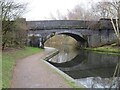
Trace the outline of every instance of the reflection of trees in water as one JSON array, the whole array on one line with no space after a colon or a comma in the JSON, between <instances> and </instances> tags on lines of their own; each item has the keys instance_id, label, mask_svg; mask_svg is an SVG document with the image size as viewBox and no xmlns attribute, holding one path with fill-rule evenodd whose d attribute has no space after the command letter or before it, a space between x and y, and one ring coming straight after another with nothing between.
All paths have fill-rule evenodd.
<instances>
[{"instance_id":1,"label":"reflection of trees in water","mask_svg":"<svg viewBox=\"0 0 120 90\"><path fill-rule=\"evenodd\" d=\"M60 52L56 57L55 56L53 60L55 60L57 62L63 62L68 61L75 57L77 53L76 52L75 45L76 47L77 41L76 40L69 36L63 35L57 35L53 37L48 40L47 41L45 44L45 46L57 48Z\"/></svg>"},{"instance_id":2,"label":"reflection of trees in water","mask_svg":"<svg viewBox=\"0 0 120 90\"><path fill-rule=\"evenodd\" d=\"M104 90L105 87L105 90L107 89L107 90L119 90L119 83L117 82L114 83L114 85L112 85L112 87L110 88L111 80L112 80L112 78L101 78L101 77L88 77L89 78L77 79L77 84L79 85L79 84L83 84L88 87L87 88L91 88L91 90L92 90L92 88L101 88L101 89L103 88L103 90ZM117 78L113 78L114 81L119 80L120 81L120 78L118 79ZM116 88L116 89L115 88ZM117 89L118 88L118 89Z\"/></svg>"},{"instance_id":3,"label":"reflection of trees in water","mask_svg":"<svg viewBox=\"0 0 120 90\"><path fill-rule=\"evenodd\" d=\"M116 88L118 88L120 90L120 56L118 56L118 62L115 69L112 80L111 79L111 83L110 88L112 88L115 84L116 86L116 82L117 84ZM115 78L117 79L114 79Z\"/></svg>"},{"instance_id":4,"label":"reflection of trees in water","mask_svg":"<svg viewBox=\"0 0 120 90\"><path fill-rule=\"evenodd\" d=\"M78 84L78 85L82 83L83 84L86 86L88 87L86 88L107 88L109 90L120 90L120 60L118 57L118 61L115 69L114 74L112 72L113 77L108 78L96 77L89 77L81 79L76 79Z\"/></svg>"},{"instance_id":5,"label":"reflection of trees in water","mask_svg":"<svg viewBox=\"0 0 120 90\"><path fill-rule=\"evenodd\" d=\"M113 77L109 78L102 78L98 77L100 78L97 77L93 77L92 81L91 88L97 88L95 87L100 88L108 88L109 90L113 90L113 88L117 88L114 90L120 90L120 56L118 56L118 61L116 65L116 67L113 74Z\"/></svg>"}]
</instances>

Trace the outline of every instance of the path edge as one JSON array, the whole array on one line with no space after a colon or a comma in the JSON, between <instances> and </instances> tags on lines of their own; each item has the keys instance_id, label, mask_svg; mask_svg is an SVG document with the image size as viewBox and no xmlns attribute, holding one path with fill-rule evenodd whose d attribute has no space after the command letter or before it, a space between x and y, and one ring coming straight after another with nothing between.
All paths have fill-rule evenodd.
<instances>
[{"instance_id":1,"label":"path edge","mask_svg":"<svg viewBox=\"0 0 120 90\"><path fill-rule=\"evenodd\" d=\"M81 84L80 86L80 84L78 85L76 80L75 80L71 77L62 71L60 70L59 69L48 62L46 61L50 59L59 53L59 50L55 48L56 49L42 59L44 63L46 63L50 68L51 66L51 70L52 69L61 76L62 76L67 83L73 88L87 88L85 86Z\"/></svg>"}]
</instances>

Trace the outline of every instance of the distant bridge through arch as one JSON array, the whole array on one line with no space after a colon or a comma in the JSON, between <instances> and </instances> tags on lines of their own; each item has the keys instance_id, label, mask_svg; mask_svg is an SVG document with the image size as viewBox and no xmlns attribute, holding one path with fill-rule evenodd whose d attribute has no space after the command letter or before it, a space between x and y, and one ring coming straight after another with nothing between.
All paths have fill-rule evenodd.
<instances>
[{"instance_id":1,"label":"distant bridge through arch","mask_svg":"<svg viewBox=\"0 0 120 90\"><path fill-rule=\"evenodd\" d=\"M51 21L45 20L47 21L27 21L28 31L28 35L29 37L33 36L33 34L36 38L33 40L32 41L30 37L29 40L27 41L31 43L30 44L43 48L44 48L44 44L46 41L47 40L55 35L64 34L72 37L81 44L82 47L95 47L103 45L112 43L116 41L116 37L113 30L109 28L105 25L103 25L103 28L97 28L97 30L93 30L91 27L91 23L93 23L93 21L89 21L73 20L49 20ZM92 27L95 26L101 22L98 21L97 20L95 24L92 24Z\"/></svg>"}]
</instances>

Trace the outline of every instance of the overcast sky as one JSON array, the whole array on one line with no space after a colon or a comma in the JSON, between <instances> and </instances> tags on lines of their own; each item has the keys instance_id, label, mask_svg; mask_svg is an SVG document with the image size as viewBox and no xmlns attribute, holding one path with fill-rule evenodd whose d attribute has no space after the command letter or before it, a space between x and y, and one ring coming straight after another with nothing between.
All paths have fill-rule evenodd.
<instances>
[{"instance_id":1,"label":"overcast sky","mask_svg":"<svg viewBox=\"0 0 120 90\"><path fill-rule=\"evenodd\" d=\"M24 15L23 17L27 19L28 20L42 20L49 19L50 15L51 14L56 15L56 11L59 10L64 16L67 12L67 10L70 10L74 8L74 6L79 4L83 6L82 7L86 8L93 2L97 2L101 0L17 0L17 2L20 1L18 2L28 3L27 10L27 11Z\"/></svg>"}]
</instances>

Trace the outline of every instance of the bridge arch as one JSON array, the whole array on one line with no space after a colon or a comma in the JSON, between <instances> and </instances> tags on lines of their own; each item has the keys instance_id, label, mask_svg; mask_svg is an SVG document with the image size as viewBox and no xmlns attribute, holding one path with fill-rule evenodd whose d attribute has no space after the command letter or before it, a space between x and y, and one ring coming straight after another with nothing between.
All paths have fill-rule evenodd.
<instances>
[{"instance_id":1,"label":"bridge arch","mask_svg":"<svg viewBox=\"0 0 120 90\"><path fill-rule=\"evenodd\" d=\"M45 40L44 39L44 43L49 39L56 35L65 35L69 36L73 38L78 42L79 42L80 46L82 47L86 47L87 45L87 41L81 33L76 32L62 31L60 32L53 32L48 35L47 36Z\"/></svg>"},{"instance_id":2,"label":"bridge arch","mask_svg":"<svg viewBox=\"0 0 120 90\"><path fill-rule=\"evenodd\" d=\"M83 36L82 34L73 33L65 32L59 32L58 35L62 34L67 35L72 37L77 41L85 42L86 40Z\"/></svg>"}]
</instances>

